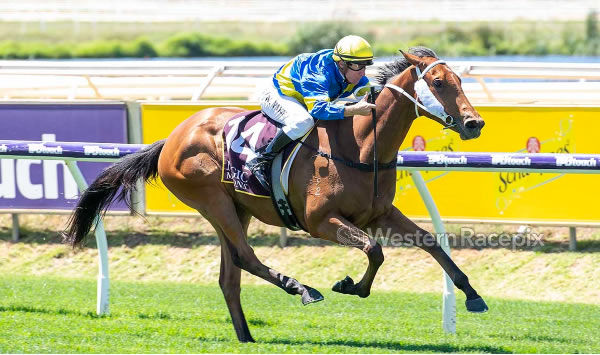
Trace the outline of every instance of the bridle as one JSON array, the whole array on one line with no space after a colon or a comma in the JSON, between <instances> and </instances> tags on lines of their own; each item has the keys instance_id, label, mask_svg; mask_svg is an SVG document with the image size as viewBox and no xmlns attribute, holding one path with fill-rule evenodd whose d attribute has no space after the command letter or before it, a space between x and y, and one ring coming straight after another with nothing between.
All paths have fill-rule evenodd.
<instances>
[{"instance_id":1,"label":"bridle","mask_svg":"<svg viewBox=\"0 0 600 355\"><path fill-rule=\"evenodd\" d=\"M428 65L422 72L416 65L415 69L418 77L415 83L415 89L416 99L403 89L393 84L387 83L383 86L399 92L405 96L415 104L415 109L416 117L420 116L418 109L420 108L432 115L442 120L445 124L444 129L448 129L457 126L454 118L445 112L445 108L443 106L432 93L424 79L425 74L434 67L439 64L446 64L446 62L442 60L438 60Z\"/></svg>"}]
</instances>

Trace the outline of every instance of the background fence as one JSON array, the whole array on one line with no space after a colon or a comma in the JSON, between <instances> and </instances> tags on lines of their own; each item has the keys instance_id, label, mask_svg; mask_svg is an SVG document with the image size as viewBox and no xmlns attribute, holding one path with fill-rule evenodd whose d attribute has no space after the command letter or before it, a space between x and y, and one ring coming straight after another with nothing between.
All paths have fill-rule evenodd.
<instances>
[{"instance_id":1,"label":"background fence","mask_svg":"<svg viewBox=\"0 0 600 355\"><path fill-rule=\"evenodd\" d=\"M100 2L89 0L80 1L74 0L49 1L31 0L13 1L3 0L0 4L0 19L4 21L63 21L86 22L133 22L236 21L282 22L311 20L316 21L357 21L381 20L402 21L407 18L413 21L464 21L559 20L563 21L584 18L588 10L600 8L596 0L575 0L569 1L547 0L506 0L500 3L492 0L469 1L459 0L416 1L368 0L323 1L319 0L284 1L270 0L204 0L200 1L184 0L109 0Z\"/></svg>"},{"instance_id":2,"label":"background fence","mask_svg":"<svg viewBox=\"0 0 600 355\"><path fill-rule=\"evenodd\" d=\"M0 62L0 97L5 100L38 98L45 99L70 99L163 100L176 99L196 101L202 98L241 99L250 99L258 85L269 78L284 62L248 61L147 60L117 61L106 60L74 61L19 61L5 60ZM600 63L485 62L470 61L449 61L449 65L464 79L463 89L473 103L504 103L521 104L525 103L600 104ZM385 61L378 61L366 72L372 79Z\"/></svg>"}]
</instances>

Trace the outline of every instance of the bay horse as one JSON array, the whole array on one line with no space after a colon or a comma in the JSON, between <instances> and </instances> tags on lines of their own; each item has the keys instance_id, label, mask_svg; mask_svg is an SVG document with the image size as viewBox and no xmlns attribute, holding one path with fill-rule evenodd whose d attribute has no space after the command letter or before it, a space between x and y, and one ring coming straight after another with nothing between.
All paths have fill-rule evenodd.
<instances>
[{"instance_id":1,"label":"bay horse","mask_svg":"<svg viewBox=\"0 0 600 355\"><path fill-rule=\"evenodd\" d=\"M381 170L378 175L379 197L375 197L372 191L374 172L358 170L346 162L363 163L372 161L374 142L379 146L376 158L381 162L395 162L399 148L414 120L419 116L424 115L459 133L462 139L478 138L485 123L464 94L459 77L428 48L416 47L403 54L403 58L380 68L376 81L384 87L376 99L376 137L370 116L360 116L332 121L320 121L309 135L298 153L290 173L289 200L300 224L313 237L356 247L364 252L368 259L368 267L361 280L355 284L349 276L333 285L334 292L368 297L377 271L384 260L382 248L365 230L388 230L428 252L466 295L466 308L472 312L486 312L487 305L470 284L467 277L441 248L434 236L417 226L393 205L396 183L396 169ZM247 229L252 216L269 225L284 226L270 200L236 192L231 184L221 183L223 138L222 133L224 125L230 117L244 110L240 108L207 108L196 113L176 127L166 139L155 142L142 150L124 157L103 171L82 195L63 233L63 240L73 246L80 245L93 227L97 216L102 214L114 199L127 199L139 179L146 181L159 177L166 187L181 201L197 211L212 224L221 242L221 261L219 283L230 313L235 332L240 342L253 342L240 302L240 278L242 269L275 285L292 295L300 295L304 304L322 300L323 296L316 290L263 264L255 255L247 240ZM455 123L451 124L414 105L415 85L421 74L427 85ZM338 159L328 159L307 146L329 153Z\"/></svg>"}]
</instances>

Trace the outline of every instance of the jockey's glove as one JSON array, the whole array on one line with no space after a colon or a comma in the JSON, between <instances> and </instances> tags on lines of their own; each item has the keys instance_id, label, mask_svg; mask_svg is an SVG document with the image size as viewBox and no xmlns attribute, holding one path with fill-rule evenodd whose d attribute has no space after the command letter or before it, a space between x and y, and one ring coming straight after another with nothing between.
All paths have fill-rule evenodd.
<instances>
[{"instance_id":1,"label":"jockey's glove","mask_svg":"<svg viewBox=\"0 0 600 355\"><path fill-rule=\"evenodd\" d=\"M363 100L362 100L360 101L359 101L355 104L349 106L345 106L344 111L344 115L345 117L357 115L361 115L365 116L371 114L371 110L375 108L376 107L375 105Z\"/></svg>"}]
</instances>

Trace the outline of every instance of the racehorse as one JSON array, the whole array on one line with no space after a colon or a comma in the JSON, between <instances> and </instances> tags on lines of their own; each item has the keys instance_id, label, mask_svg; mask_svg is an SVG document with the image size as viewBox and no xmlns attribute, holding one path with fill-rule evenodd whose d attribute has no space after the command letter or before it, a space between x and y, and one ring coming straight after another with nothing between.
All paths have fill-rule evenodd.
<instances>
[{"instance_id":1,"label":"racehorse","mask_svg":"<svg viewBox=\"0 0 600 355\"><path fill-rule=\"evenodd\" d=\"M377 80L383 87L376 100L376 126L374 131L371 116L360 116L332 121L320 121L306 139L299 151L290 172L289 200L300 225L313 237L360 248L368 258L368 268L358 284L348 277L334 284L333 291L363 297L368 297L377 271L384 260L382 248L365 230L389 230L403 236L404 240L425 250L437 261L459 289L466 293L466 308L472 312L486 312L487 305L470 284L467 277L441 248L434 236L419 227L399 211L393 204L396 182L395 162L399 148L414 120L423 114L458 133L463 140L479 137L484 122L463 93L460 78L429 49L417 46L406 53L402 52L403 58L380 68ZM240 302L240 278L242 269L275 285L292 295L300 295L304 305L324 299L318 291L263 264L255 255L247 240L247 229L252 216L269 225L284 226L270 199L260 198L235 191L232 184L221 183L223 138L223 128L229 117L244 111L240 108L208 108L196 113L176 127L166 139L154 143L140 151L124 157L103 171L82 195L63 235L64 241L74 246L80 245L93 227L97 216L103 213L114 199L127 199L139 179L147 181L158 177L171 192L185 204L195 209L212 224L221 242L221 263L219 281L239 342L253 342ZM418 79L437 99L447 114L443 116L433 114L415 99ZM376 157L382 164L377 179L379 192L377 197L372 190L374 176L373 151L374 142L379 146ZM320 151L328 154L315 154L315 148ZM357 169L360 165L369 169Z\"/></svg>"}]
</instances>

